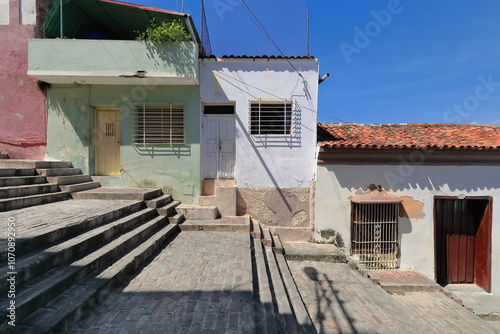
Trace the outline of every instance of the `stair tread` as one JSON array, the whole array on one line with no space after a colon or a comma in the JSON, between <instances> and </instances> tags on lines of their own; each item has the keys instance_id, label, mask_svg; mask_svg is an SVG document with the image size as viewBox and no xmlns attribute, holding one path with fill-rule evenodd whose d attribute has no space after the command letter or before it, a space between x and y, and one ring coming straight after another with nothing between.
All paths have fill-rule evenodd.
<instances>
[{"instance_id":1,"label":"stair tread","mask_svg":"<svg viewBox=\"0 0 500 334\"><path fill-rule=\"evenodd\" d=\"M135 264L137 258L143 256L145 258L149 257L147 250L153 247L161 247L163 241L178 229L177 225L169 224L152 235L137 247L131 250L117 260L110 266L97 273L93 273L71 287L63 294L59 298L57 303L58 307L42 308L32 314L25 322L21 322L20 326L24 326L26 331L43 333L53 329L73 313L78 313L78 309L83 307L85 303L92 303L91 298L97 295L98 292L119 276L124 275L139 265Z\"/></svg>"},{"instance_id":2,"label":"stair tread","mask_svg":"<svg viewBox=\"0 0 500 334\"><path fill-rule=\"evenodd\" d=\"M66 208L60 208L61 204L54 203L52 207L63 211L62 219L55 222L51 221L50 217L43 216L38 218L35 223L37 227L33 227L31 223L27 229L22 226L17 226L16 255L20 257L24 254L76 235L101 225L108 221L119 219L125 216L138 211L144 208L143 203L135 201L114 202L104 202L109 204L103 206L100 200L71 200L68 204L64 204ZM7 248L7 244L6 240L0 241L0 259L4 259ZM88 209L75 216L69 214L74 210L84 206ZM35 213L36 208L30 208L26 212L21 218L26 219L30 216ZM70 193L66 193L70 198Z\"/></svg>"},{"instance_id":3,"label":"stair tread","mask_svg":"<svg viewBox=\"0 0 500 334\"><path fill-rule=\"evenodd\" d=\"M17 189L22 189L37 188L41 187L58 186L58 184L54 183L43 183L39 184L32 184L26 185L10 186L0 187L0 191L4 190Z\"/></svg>"},{"instance_id":4,"label":"stair tread","mask_svg":"<svg viewBox=\"0 0 500 334\"><path fill-rule=\"evenodd\" d=\"M119 226L125 225L137 218L145 217L145 219L149 219L153 218L147 216L156 214L156 210L147 208L144 209L113 221L113 220L96 228L86 231L79 235L70 238L57 244L16 258L16 265L17 277L22 276L24 271L43 262L55 257L59 254L72 248L80 247L82 245L87 241L101 234L110 234L103 238L103 242L112 238L115 234ZM6 273L9 271L7 265L1 265L0 270L1 274L0 279L2 283L10 276ZM65 259L61 259L54 265L59 265ZM55 264L52 260L51 265Z\"/></svg>"},{"instance_id":5,"label":"stair tread","mask_svg":"<svg viewBox=\"0 0 500 334\"><path fill-rule=\"evenodd\" d=\"M13 201L17 200L21 198L32 198L45 197L49 197L55 195L59 195L64 194L68 195L68 198L70 198L70 193L68 192L60 192L61 191L57 192L44 194L40 194L27 196L16 198L12 198L0 199L0 203L3 202Z\"/></svg>"},{"instance_id":6,"label":"stair tread","mask_svg":"<svg viewBox=\"0 0 500 334\"><path fill-rule=\"evenodd\" d=\"M29 302L42 304L38 308L45 304L41 302L43 294L50 293L49 290L57 287L57 285L62 284L67 280L74 279L80 272L97 265L96 262L103 261L99 267L117 256L141 241L133 241L133 238L144 232L148 232L149 229L153 229L156 225L166 221L166 217L155 217L149 221L109 242L98 249L82 258L75 261L68 265L57 267L51 270L33 284L27 285L23 290L16 294L16 308L19 319L24 318L22 310ZM8 300L2 298L2 315L7 307ZM116 247L122 246L126 248L121 250ZM133 245L126 245L130 242Z\"/></svg>"}]
</instances>

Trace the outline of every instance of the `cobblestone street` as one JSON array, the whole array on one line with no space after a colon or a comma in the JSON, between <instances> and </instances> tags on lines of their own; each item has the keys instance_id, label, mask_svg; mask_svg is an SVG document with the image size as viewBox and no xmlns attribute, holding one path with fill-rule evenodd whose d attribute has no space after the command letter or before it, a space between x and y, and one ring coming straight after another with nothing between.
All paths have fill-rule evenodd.
<instances>
[{"instance_id":1,"label":"cobblestone street","mask_svg":"<svg viewBox=\"0 0 500 334\"><path fill-rule=\"evenodd\" d=\"M78 333L254 333L252 271L249 233L213 232L182 232L158 255L133 278L128 285L112 292L103 304L96 308L91 314L75 325L71 332Z\"/></svg>"},{"instance_id":2,"label":"cobblestone street","mask_svg":"<svg viewBox=\"0 0 500 334\"><path fill-rule=\"evenodd\" d=\"M348 264L307 261L290 261L289 266L307 308L318 333L452 333L498 333L488 322L484 321L456 303L440 292L412 292L401 294L389 294L366 278L349 268Z\"/></svg>"}]
</instances>

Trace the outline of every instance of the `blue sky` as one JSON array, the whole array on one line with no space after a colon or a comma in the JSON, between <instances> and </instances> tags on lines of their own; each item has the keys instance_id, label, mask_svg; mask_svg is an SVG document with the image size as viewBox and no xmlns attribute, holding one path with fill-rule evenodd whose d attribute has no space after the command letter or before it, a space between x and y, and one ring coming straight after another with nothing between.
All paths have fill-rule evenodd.
<instances>
[{"instance_id":1,"label":"blue sky","mask_svg":"<svg viewBox=\"0 0 500 334\"><path fill-rule=\"evenodd\" d=\"M319 59L321 74L329 72L332 76L320 85L318 120L324 122L389 123L470 123L500 125L500 0L439 0L339 0L331 1L305 0L305 7L299 0L295 6L277 8L277 3L293 3L285 0L258 1L269 7L257 13L259 19L275 36L277 44L285 51L287 46L285 35L295 35L293 14L303 12L306 5L310 12L310 53ZM136 0L131 2L171 10L181 11L182 0ZM205 7L219 5L218 12L229 16L237 11L233 10L239 0L206 0ZM199 0L185 0L185 12L192 14L199 30ZM219 15L217 24L212 24L211 38L217 50L217 29L227 29L222 22L223 17ZM236 45L227 42L225 47L233 47L237 50ZM289 27L280 33L275 29ZM241 35L241 39L248 41L247 36Z\"/></svg>"}]
</instances>

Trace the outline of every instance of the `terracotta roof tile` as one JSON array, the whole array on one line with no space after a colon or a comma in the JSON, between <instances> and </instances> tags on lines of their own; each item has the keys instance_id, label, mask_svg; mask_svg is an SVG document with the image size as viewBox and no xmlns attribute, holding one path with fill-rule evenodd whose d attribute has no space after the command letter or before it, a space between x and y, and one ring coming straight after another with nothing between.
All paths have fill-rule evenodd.
<instances>
[{"instance_id":1,"label":"terracotta roof tile","mask_svg":"<svg viewBox=\"0 0 500 334\"><path fill-rule=\"evenodd\" d=\"M318 143L324 148L368 148L372 149L407 148L417 149L428 148L468 150L500 150L500 127L496 126L465 124L438 124L434 123L422 124L418 123L402 124L372 124L368 125L352 123L318 123Z\"/></svg>"}]
</instances>

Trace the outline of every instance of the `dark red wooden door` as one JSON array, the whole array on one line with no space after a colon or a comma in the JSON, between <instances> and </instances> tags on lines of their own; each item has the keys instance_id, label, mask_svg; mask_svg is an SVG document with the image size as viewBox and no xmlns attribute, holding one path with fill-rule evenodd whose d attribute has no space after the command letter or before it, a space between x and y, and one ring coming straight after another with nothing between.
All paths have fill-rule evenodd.
<instances>
[{"instance_id":1,"label":"dark red wooden door","mask_svg":"<svg viewBox=\"0 0 500 334\"><path fill-rule=\"evenodd\" d=\"M435 203L435 226L436 278L439 283L475 283L486 290L490 290L491 234L491 208L490 201L486 199L472 199L436 198Z\"/></svg>"}]
</instances>

